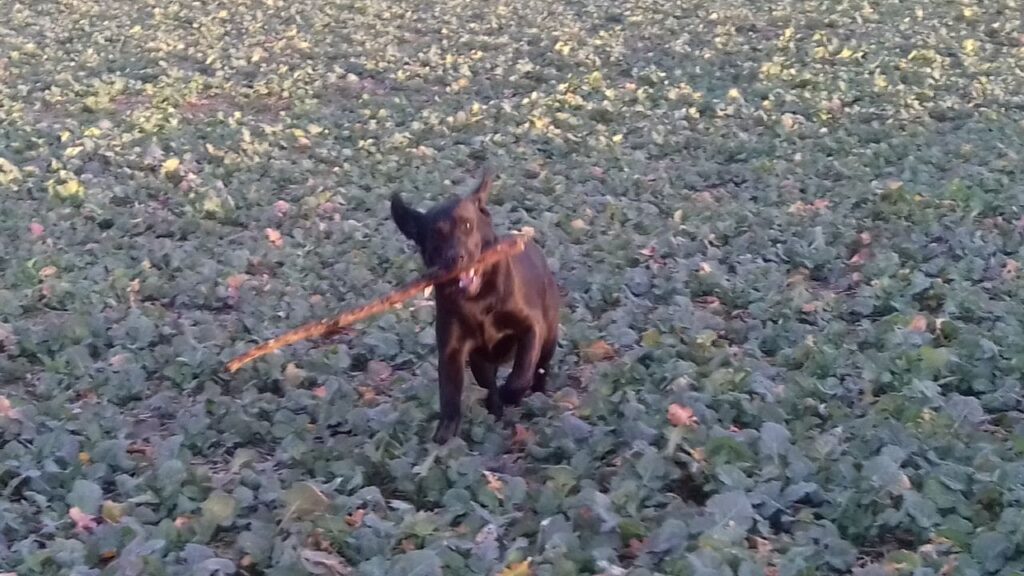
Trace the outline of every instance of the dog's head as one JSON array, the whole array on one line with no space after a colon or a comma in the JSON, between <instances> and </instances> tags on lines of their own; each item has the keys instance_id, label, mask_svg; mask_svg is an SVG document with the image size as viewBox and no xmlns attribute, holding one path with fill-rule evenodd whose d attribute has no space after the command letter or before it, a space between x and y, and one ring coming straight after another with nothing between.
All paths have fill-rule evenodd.
<instances>
[{"instance_id":1,"label":"dog's head","mask_svg":"<svg viewBox=\"0 0 1024 576\"><path fill-rule=\"evenodd\" d=\"M400 231L417 245L425 264L429 267L447 269L476 260L484 249L497 240L486 205L494 174L488 169L484 173L475 190L465 196L456 197L440 203L423 213L406 205L398 193L391 197L391 214ZM457 285L464 295L472 297L478 293L482 283L480 272L475 269L460 275Z\"/></svg>"}]
</instances>

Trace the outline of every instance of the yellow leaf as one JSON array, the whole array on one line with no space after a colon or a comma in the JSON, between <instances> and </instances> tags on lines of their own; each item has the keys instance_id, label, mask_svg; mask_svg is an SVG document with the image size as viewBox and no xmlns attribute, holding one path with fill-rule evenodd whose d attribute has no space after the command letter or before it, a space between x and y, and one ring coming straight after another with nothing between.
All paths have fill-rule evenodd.
<instances>
[{"instance_id":1,"label":"yellow leaf","mask_svg":"<svg viewBox=\"0 0 1024 576\"><path fill-rule=\"evenodd\" d=\"M162 172L167 175L176 171L180 165L180 159L172 157L164 161L162 168Z\"/></svg>"},{"instance_id":2,"label":"yellow leaf","mask_svg":"<svg viewBox=\"0 0 1024 576\"><path fill-rule=\"evenodd\" d=\"M101 515L104 520L111 524L118 523L124 515L124 505L107 500L102 503Z\"/></svg>"},{"instance_id":3,"label":"yellow leaf","mask_svg":"<svg viewBox=\"0 0 1024 576\"><path fill-rule=\"evenodd\" d=\"M876 71L874 79L874 84L876 89L881 90L888 89L889 83L886 77L883 73Z\"/></svg>"},{"instance_id":4,"label":"yellow leaf","mask_svg":"<svg viewBox=\"0 0 1024 576\"><path fill-rule=\"evenodd\" d=\"M0 158L0 177L0 184L12 182L21 178L21 172L19 168L9 161L1 157Z\"/></svg>"},{"instance_id":5,"label":"yellow leaf","mask_svg":"<svg viewBox=\"0 0 1024 576\"><path fill-rule=\"evenodd\" d=\"M57 186L56 189L57 195L62 198L73 198L82 196L83 190L81 184L77 179L74 179Z\"/></svg>"},{"instance_id":6,"label":"yellow leaf","mask_svg":"<svg viewBox=\"0 0 1024 576\"><path fill-rule=\"evenodd\" d=\"M217 196L210 195L205 197L201 205L204 213L212 215L220 215L223 211L223 203Z\"/></svg>"},{"instance_id":7,"label":"yellow leaf","mask_svg":"<svg viewBox=\"0 0 1024 576\"><path fill-rule=\"evenodd\" d=\"M531 576L533 573L531 569L532 558L528 558L524 561L510 564L499 573L499 576Z\"/></svg>"},{"instance_id":8,"label":"yellow leaf","mask_svg":"<svg viewBox=\"0 0 1024 576\"><path fill-rule=\"evenodd\" d=\"M283 378L287 385L291 387L296 387L302 382L306 375L305 371L297 367L295 363L288 363L284 369Z\"/></svg>"}]
</instances>

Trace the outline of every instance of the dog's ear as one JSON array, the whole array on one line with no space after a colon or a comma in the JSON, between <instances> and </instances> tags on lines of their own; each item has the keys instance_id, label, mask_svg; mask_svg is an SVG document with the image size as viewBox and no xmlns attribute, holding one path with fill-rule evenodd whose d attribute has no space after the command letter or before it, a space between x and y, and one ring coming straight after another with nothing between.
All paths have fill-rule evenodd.
<instances>
[{"instance_id":1,"label":"dog's ear","mask_svg":"<svg viewBox=\"0 0 1024 576\"><path fill-rule=\"evenodd\" d=\"M399 193L394 193L391 198L391 203L390 207L392 218L403 235L412 240L418 245L421 245L424 214L406 205L402 199Z\"/></svg>"},{"instance_id":2,"label":"dog's ear","mask_svg":"<svg viewBox=\"0 0 1024 576\"><path fill-rule=\"evenodd\" d=\"M485 216L489 216L489 212L486 206L489 198L494 176L494 170L489 166L485 166L481 179L476 188L469 196L474 204Z\"/></svg>"}]
</instances>

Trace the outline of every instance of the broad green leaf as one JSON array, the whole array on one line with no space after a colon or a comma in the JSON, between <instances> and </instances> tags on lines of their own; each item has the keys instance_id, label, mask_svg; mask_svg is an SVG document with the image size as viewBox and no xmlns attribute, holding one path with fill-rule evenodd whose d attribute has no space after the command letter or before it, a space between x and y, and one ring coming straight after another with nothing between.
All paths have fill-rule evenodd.
<instances>
[{"instance_id":1,"label":"broad green leaf","mask_svg":"<svg viewBox=\"0 0 1024 576\"><path fill-rule=\"evenodd\" d=\"M773 422L765 422L762 426L759 432L759 447L762 454L774 458L784 454L788 450L790 443L790 432L783 426Z\"/></svg>"},{"instance_id":2,"label":"broad green leaf","mask_svg":"<svg viewBox=\"0 0 1024 576\"><path fill-rule=\"evenodd\" d=\"M443 573L443 566L441 560L434 552L427 550L417 550L397 556L392 562L388 572L388 576L441 576Z\"/></svg>"},{"instance_id":3,"label":"broad green leaf","mask_svg":"<svg viewBox=\"0 0 1024 576\"><path fill-rule=\"evenodd\" d=\"M201 506L203 517L216 524L221 525L227 525L231 523L235 517L236 505L236 501L231 495L219 490L214 490Z\"/></svg>"},{"instance_id":4,"label":"broad green leaf","mask_svg":"<svg viewBox=\"0 0 1024 576\"><path fill-rule=\"evenodd\" d=\"M67 505L78 508L83 512L90 515L98 515L103 501L103 492L100 486L90 480L78 479L73 484L71 490L66 499Z\"/></svg>"},{"instance_id":5,"label":"broad green leaf","mask_svg":"<svg viewBox=\"0 0 1024 576\"><path fill-rule=\"evenodd\" d=\"M950 353L944 348L934 348L926 346L921 348L920 352L922 365L929 374L935 374L940 372L946 367L950 360Z\"/></svg>"},{"instance_id":6,"label":"broad green leaf","mask_svg":"<svg viewBox=\"0 0 1024 576\"><path fill-rule=\"evenodd\" d=\"M988 531L978 534L974 539L971 545L971 555L989 572L995 572L1002 568L1013 551L1013 544L1007 536L1001 533Z\"/></svg>"},{"instance_id":7,"label":"broad green leaf","mask_svg":"<svg viewBox=\"0 0 1024 576\"><path fill-rule=\"evenodd\" d=\"M916 492L908 491L903 494L903 507L907 512L921 528L929 528L938 523L941 519L936 506L932 501L923 497Z\"/></svg>"},{"instance_id":8,"label":"broad green leaf","mask_svg":"<svg viewBox=\"0 0 1024 576\"><path fill-rule=\"evenodd\" d=\"M308 482L299 482L285 492L282 499L285 506L284 519L303 518L326 512L329 502L319 489Z\"/></svg>"},{"instance_id":9,"label":"broad green leaf","mask_svg":"<svg viewBox=\"0 0 1024 576\"><path fill-rule=\"evenodd\" d=\"M736 542L743 538L754 522L756 515L749 498L743 491L733 491L716 495L710 498L707 503L707 509L714 519L715 523L707 533L716 539L720 539L730 542Z\"/></svg>"}]
</instances>

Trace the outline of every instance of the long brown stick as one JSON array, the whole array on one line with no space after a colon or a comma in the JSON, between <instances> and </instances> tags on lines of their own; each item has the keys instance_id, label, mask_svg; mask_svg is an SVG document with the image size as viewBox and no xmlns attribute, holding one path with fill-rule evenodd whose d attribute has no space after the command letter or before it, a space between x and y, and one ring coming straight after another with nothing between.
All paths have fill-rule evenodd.
<instances>
[{"instance_id":1,"label":"long brown stick","mask_svg":"<svg viewBox=\"0 0 1024 576\"><path fill-rule=\"evenodd\" d=\"M349 310L331 318L309 323L256 346L228 362L227 370L232 373L251 361L285 346L304 340L317 338L332 334L347 326L388 309L403 301L413 297L430 286L448 281L474 268L485 268L494 264L502 259L522 251L530 234L526 233L503 239L482 254L475 262L450 270L434 270L392 292L365 305Z\"/></svg>"}]
</instances>

